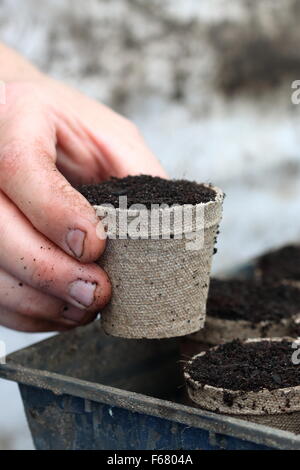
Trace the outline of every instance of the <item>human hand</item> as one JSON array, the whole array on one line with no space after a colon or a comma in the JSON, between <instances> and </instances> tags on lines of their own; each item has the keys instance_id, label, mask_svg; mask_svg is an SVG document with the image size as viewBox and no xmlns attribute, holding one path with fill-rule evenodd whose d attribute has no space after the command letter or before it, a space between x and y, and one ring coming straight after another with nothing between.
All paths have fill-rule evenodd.
<instances>
[{"instance_id":1,"label":"human hand","mask_svg":"<svg viewBox=\"0 0 300 470\"><path fill-rule=\"evenodd\" d=\"M111 293L110 282L105 272L94 263L105 249L105 241L96 237L96 226L98 222L93 207L70 185L97 182L113 176L121 177L131 174L145 173L165 177L163 169L147 147L135 126L130 122L103 105L56 81L42 75L31 81L11 81L6 84L6 104L0 104L0 224L1 228L0 247L0 325L23 331L61 331L90 322L109 300Z\"/></svg>"}]
</instances>

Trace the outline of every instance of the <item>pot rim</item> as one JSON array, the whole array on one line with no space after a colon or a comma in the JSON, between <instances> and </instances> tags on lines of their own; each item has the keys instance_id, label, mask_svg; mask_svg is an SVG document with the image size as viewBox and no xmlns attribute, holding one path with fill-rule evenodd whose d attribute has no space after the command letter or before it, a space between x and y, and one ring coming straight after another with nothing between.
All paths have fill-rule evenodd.
<instances>
[{"instance_id":1,"label":"pot rim","mask_svg":"<svg viewBox=\"0 0 300 470\"><path fill-rule=\"evenodd\" d=\"M276 392L281 393L285 393L291 390L300 392L300 384L296 386L280 388L272 389L264 388L260 390L256 391L249 391L235 390L229 389L222 387L216 387L208 384L204 384L200 382L193 379L188 372L184 371L184 377L188 384L193 384L194 387L198 389L212 390L213 391L218 392L222 391L234 396L239 396L242 394L252 394L261 395L267 393L265 392L272 393ZM287 336L283 337L265 338L251 338L240 342L244 344L255 342L263 342L265 341L280 342L284 340L288 340L292 343L298 342L300 347L300 338L294 338ZM202 351L191 358L186 364L191 364L196 358L204 356L208 351ZM224 344L220 344L209 349L209 351L217 349Z\"/></svg>"},{"instance_id":2,"label":"pot rim","mask_svg":"<svg viewBox=\"0 0 300 470\"><path fill-rule=\"evenodd\" d=\"M240 319L239 320L227 319L209 315L207 313L206 321L210 321L213 323L214 321L218 321L223 322L230 324L238 324L251 327L258 327L258 328L272 325L276 324L275 325L283 323L296 322L300 321L300 309L299 307L299 311L289 317L285 317L278 319L278 321L267 320L263 320L258 322L252 322L248 320ZM265 337L267 338L248 338L251 339L273 339L271 338Z\"/></svg>"}]
</instances>

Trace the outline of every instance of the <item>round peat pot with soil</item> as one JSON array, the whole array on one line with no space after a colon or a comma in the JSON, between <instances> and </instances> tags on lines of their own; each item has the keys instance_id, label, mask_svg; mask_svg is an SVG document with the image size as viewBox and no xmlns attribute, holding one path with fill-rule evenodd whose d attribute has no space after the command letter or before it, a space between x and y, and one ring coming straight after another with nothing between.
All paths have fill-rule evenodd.
<instances>
[{"instance_id":1,"label":"round peat pot with soil","mask_svg":"<svg viewBox=\"0 0 300 470\"><path fill-rule=\"evenodd\" d=\"M101 313L103 328L108 334L129 338L161 338L182 336L199 330L204 325L209 279L213 252L222 212L223 193L217 188L207 185L181 180L165 180L161 178L141 175L112 180L96 185L83 186L79 190L95 208L107 232L108 238L105 252L98 261L99 265L105 269L111 279L113 292L111 301Z\"/></svg>"},{"instance_id":2,"label":"round peat pot with soil","mask_svg":"<svg viewBox=\"0 0 300 470\"><path fill-rule=\"evenodd\" d=\"M300 365L297 365L298 354L295 345L300 348L299 339L296 341L290 338L273 338L271 339L253 339L242 342L238 340L223 344L197 355L187 363L185 370L185 377L189 398L201 408L266 425L300 434Z\"/></svg>"},{"instance_id":3,"label":"round peat pot with soil","mask_svg":"<svg viewBox=\"0 0 300 470\"><path fill-rule=\"evenodd\" d=\"M181 347L182 355L188 357L216 345L236 339L245 340L250 338L281 337L286 336L297 337L299 332L300 310L300 290L292 285L281 284L270 282L262 282L250 280L224 280L212 279L210 285L207 304L207 311L205 328L183 339Z\"/></svg>"},{"instance_id":4,"label":"round peat pot with soil","mask_svg":"<svg viewBox=\"0 0 300 470\"><path fill-rule=\"evenodd\" d=\"M270 280L288 283L300 287L300 245L288 245L278 249L267 253L261 256L256 260L255 277L260 280Z\"/></svg>"}]
</instances>

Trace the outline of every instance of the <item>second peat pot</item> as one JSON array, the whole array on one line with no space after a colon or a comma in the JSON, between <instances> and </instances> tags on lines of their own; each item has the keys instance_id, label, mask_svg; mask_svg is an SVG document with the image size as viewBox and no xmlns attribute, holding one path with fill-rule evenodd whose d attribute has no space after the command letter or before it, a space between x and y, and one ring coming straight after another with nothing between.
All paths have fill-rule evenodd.
<instances>
[{"instance_id":1,"label":"second peat pot","mask_svg":"<svg viewBox=\"0 0 300 470\"><path fill-rule=\"evenodd\" d=\"M300 343L290 339L274 339L253 339L242 342L236 340L216 347L195 356L187 364L185 370L185 377L189 398L202 409L224 414L300 434L300 369L297 361ZM298 346L298 351L294 348Z\"/></svg>"},{"instance_id":2,"label":"second peat pot","mask_svg":"<svg viewBox=\"0 0 300 470\"><path fill-rule=\"evenodd\" d=\"M269 282L263 282L252 280L226 280L212 279L210 283L207 305L206 323L204 328L182 340L181 348L183 356L188 357L216 345L235 339L245 340L251 338L282 337L286 336L295 337L299 336L300 306L300 289L292 285Z\"/></svg>"}]
</instances>

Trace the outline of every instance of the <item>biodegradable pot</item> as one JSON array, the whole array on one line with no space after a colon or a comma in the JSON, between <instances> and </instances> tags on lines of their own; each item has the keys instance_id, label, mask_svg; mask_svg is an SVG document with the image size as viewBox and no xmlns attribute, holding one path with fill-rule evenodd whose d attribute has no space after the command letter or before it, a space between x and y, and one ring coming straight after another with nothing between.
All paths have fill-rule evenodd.
<instances>
[{"instance_id":1,"label":"biodegradable pot","mask_svg":"<svg viewBox=\"0 0 300 470\"><path fill-rule=\"evenodd\" d=\"M184 375L188 394L191 401L203 409L230 416L296 433L300 433L300 386L289 387L272 390L265 389L258 391L251 391L247 392L239 390L232 390L216 387L196 381L185 371ZM264 341L281 341L283 338L265 338ZM263 341L261 339L249 339L243 343ZM193 358L190 363L197 357L207 354L204 351ZM294 341L292 338L284 338L289 340Z\"/></svg>"},{"instance_id":2,"label":"biodegradable pot","mask_svg":"<svg viewBox=\"0 0 300 470\"><path fill-rule=\"evenodd\" d=\"M299 315L288 318L283 318L278 321L263 321L256 323L244 320L232 320L208 316L206 318L205 328L193 334L189 335L189 339L194 342L205 345L209 347L231 341L234 339L239 339L242 341L253 338L268 338L290 336L293 331L295 326L299 323L300 317L300 306L299 308Z\"/></svg>"},{"instance_id":3,"label":"biodegradable pot","mask_svg":"<svg viewBox=\"0 0 300 470\"><path fill-rule=\"evenodd\" d=\"M195 354L217 345L237 339L243 341L251 338L282 337L287 336L298 337L300 329L299 327L300 319L300 304L298 310L297 307L295 313L291 316L284 317L280 319L274 319L264 320L257 322L251 321L244 319L227 319L222 316L221 312L222 306L220 306L220 316L217 316L218 311L216 306L214 315L210 315L210 309L207 313L205 327L194 334L188 335L186 339L182 341L182 352L183 356L190 357L191 350ZM211 290L211 296L218 295L218 291ZM281 284L273 284L277 288L281 288L285 289ZM234 291L231 295L234 302ZM231 281L224 281L224 283L229 283L229 287ZM247 280L242 282L247 286ZM260 289L264 284L259 283ZM209 293L209 300L211 298ZM253 307L255 309L255 302Z\"/></svg>"},{"instance_id":4,"label":"biodegradable pot","mask_svg":"<svg viewBox=\"0 0 300 470\"><path fill-rule=\"evenodd\" d=\"M214 317L207 315L204 328L182 339L181 344L181 354L183 359L189 358L203 351L206 351L212 347L237 339L243 341L254 338L266 338L281 337L294 335L296 338L300 329L300 315L288 319L284 318L277 322L265 321L254 323L244 320L232 320Z\"/></svg>"},{"instance_id":5,"label":"biodegradable pot","mask_svg":"<svg viewBox=\"0 0 300 470\"><path fill-rule=\"evenodd\" d=\"M204 324L210 272L215 240L222 213L223 192L217 188L213 188L216 193L215 200L190 206L192 216L190 225L185 226L184 238L176 239L182 231L182 224L178 223L183 206L178 206L159 209L159 220L169 215L171 222L171 239L162 239L166 234L162 228L162 224L152 220L150 210L146 210L148 223L152 230L157 233L157 239L133 239L128 228L121 238L109 230L106 249L97 263L108 273L112 284L113 292L111 302L101 311L102 325L107 334L128 338L163 338L187 335L200 329ZM139 214L139 209L130 208L126 209L119 208L113 210L116 214L116 233L120 228L121 220L127 219L132 222ZM200 250L189 249L191 241L189 237L203 237L203 246ZM101 220L111 211L105 206L94 206ZM203 224L200 228L196 223L196 215L203 213Z\"/></svg>"},{"instance_id":6,"label":"biodegradable pot","mask_svg":"<svg viewBox=\"0 0 300 470\"><path fill-rule=\"evenodd\" d=\"M292 245L288 245L278 249L270 251L256 258L254 262L254 277L258 280L263 281L267 279L271 279L291 285L300 289L300 280L292 278L295 271L294 266L298 266L298 261L300 258L300 245L294 244ZM297 275L299 278L299 270Z\"/></svg>"}]
</instances>

